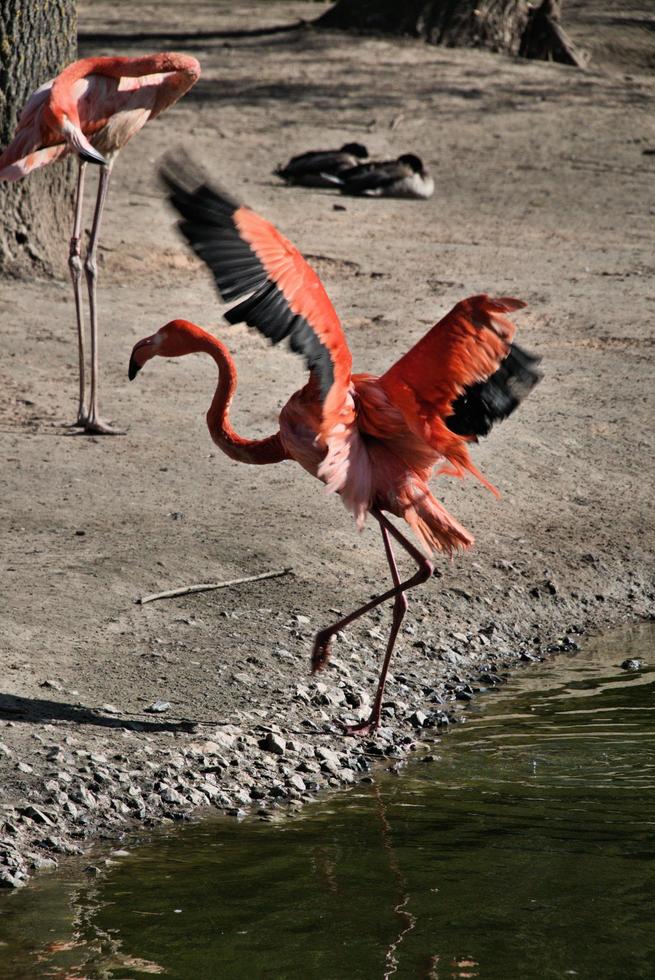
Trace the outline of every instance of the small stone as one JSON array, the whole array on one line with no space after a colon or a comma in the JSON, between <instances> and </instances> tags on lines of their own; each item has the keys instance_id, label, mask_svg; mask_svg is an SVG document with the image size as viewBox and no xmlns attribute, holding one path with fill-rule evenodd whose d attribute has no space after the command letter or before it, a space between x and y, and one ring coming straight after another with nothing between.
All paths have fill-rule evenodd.
<instances>
[{"instance_id":1,"label":"small stone","mask_svg":"<svg viewBox=\"0 0 655 980\"><path fill-rule=\"evenodd\" d=\"M315 750L315 755L322 762L321 769L324 771L335 773L339 772L341 768L340 760L335 752L323 746L317 746Z\"/></svg>"},{"instance_id":2,"label":"small stone","mask_svg":"<svg viewBox=\"0 0 655 980\"><path fill-rule=\"evenodd\" d=\"M40 855L34 855L31 860L32 867L36 870L42 871L51 870L49 871L56 870L58 866L57 860L53 858Z\"/></svg>"},{"instance_id":3,"label":"small stone","mask_svg":"<svg viewBox=\"0 0 655 980\"><path fill-rule=\"evenodd\" d=\"M59 853L78 855L82 853L82 848L79 846L66 841L64 839L56 837L47 837L38 843L39 845Z\"/></svg>"},{"instance_id":4,"label":"small stone","mask_svg":"<svg viewBox=\"0 0 655 980\"><path fill-rule=\"evenodd\" d=\"M72 790L69 794L75 802L89 809L92 809L96 807L96 798L82 783L79 786Z\"/></svg>"},{"instance_id":5,"label":"small stone","mask_svg":"<svg viewBox=\"0 0 655 980\"><path fill-rule=\"evenodd\" d=\"M297 767L297 771L310 774L312 773L314 774L320 771L320 767L316 763L306 760L302 760Z\"/></svg>"},{"instance_id":6,"label":"small stone","mask_svg":"<svg viewBox=\"0 0 655 980\"><path fill-rule=\"evenodd\" d=\"M0 741L0 753L8 758L12 758L13 754L6 744Z\"/></svg>"},{"instance_id":7,"label":"small stone","mask_svg":"<svg viewBox=\"0 0 655 980\"><path fill-rule=\"evenodd\" d=\"M171 787L167 787L162 790L159 795L163 801L167 803L181 805L186 803L185 798L179 793Z\"/></svg>"},{"instance_id":8,"label":"small stone","mask_svg":"<svg viewBox=\"0 0 655 980\"><path fill-rule=\"evenodd\" d=\"M119 714L122 712L118 708L111 704L107 703L102 705L99 710L109 714Z\"/></svg>"},{"instance_id":9,"label":"small stone","mask_svg":"<svg viewBox=\"0 0 655 980\"><path fill-rule=\"evenodd\" d=\"M19 812L37 823L49 826L54 826L52 819L40 809L31 805L27 805L27 806L19 808Z\"/></svg>"},{"instance_id":10,"label":"small stone","mask_svg":"<svg viewBox=\"0 0 655 980\"><path fill-rule=\"evenodd\" d=\"M198 789L212 800L217 800L222 794L220 789L216 786L209 782L206 781L199 784Z\"/></svg>"},{"instance_id":11,"label":"small stone","mask_svg":"<svg viewBox=\"0 0 655 980\"><path fill-rule=\"evenodd\" d=\"M285 755L286 743L284 739L272 732L269 732L265 737L258 742L259 747L265 751L267 751L277 755Z\"/></svg>"},{"instance_id":12,"label":"small stone","mask_svg":"<svg viewBox=\"0 0 655 980\"><path fill-rule=\"evenodd\" d=\"M552 579L547 578L536 584L529 590L529 594L534 598L538 598L543 595L549 595L553 596L557 594L558 590L556 585Z\"/></svg>"},{"instance_id":13,"label":"small stone","mask_svg":"<svg viewBox=\"0 0 655 980\"><path fill-rule=\"evenodd\" d=\"M428 721L428 717L423 711L419 710L415 710L409 717L409 721L412 726L416 728L421 728L425 727Z\"/></svg>"},{"instance_id":14,"label":"small stone","mask_svg":"<svg viewBox=\"0 0 655 980\"><path fill-rule=\"evenodd\" d=\"M167 711L171 706L170 702L163 700L158 699L148 707L143 710L148 713L162 713Z\"/></svg>"},{"instance_id":15,"label":"small stone","mask_svg":"<svg viewBox=\"0 0 655 980\"><path fill-rule=\"evenodd\" d=\"M642 662L638 659L634 658L627 658L620 664L620 668L629 671L636 671L640 670L642 666Z\"/></svg>"},{"instance_id":16,"label":"small stone","mask_svg":"<svg viewBox=\"0 0 655 980\"><path fill-rule=\"evenodd\" d=\"M0 868L0 888L19 888L24 886L26 882L25 877L18 872L13 874L5 868Z\"/></svg>"},{"instance_id":17,"label":"small stone","mask_svg":"<svg viewBox=\"0 0 655 980\"><path fill-rule=\"evenodd\" d=\"M62 691L63 689L62 685L59 682L46 679L38 685L42 688L51 689L57 691Z\"/></svg>"},{"instance_id":18,"label":"small stone","mask_svg":"<svg viewBox=\"0 0 655 980\"><path fill-rule=\"evenodd\" d=\"M211 736L213 742L217 743L220 747L224 749L232 747L239 732L239 729L234 726L226 726L218 730Z\"/></svg>"},{"instance_id":19,"label":"small stone","mask_svg":"<svg viewBox=\"0 0 655 980\"><path fill-rule=\"evenodd\" d=\"M306 791L306 786L305 782L302 778L297 772L288 777L288 783L290 787L302 793Z\"/></svg>"},{"instance_id":20,"label":"small stone","mask_svg":"<svg viewBox=\"0 0 655 980\"><path fill-rule=\"evenodd\" d=\"M17 764L16 768L21 772L28 774L33 773L34 771L33 767L26 763L21 761Z\"/></svg>"},{"instance_id":21,"label":"small stone","mask_svg":"<svg viewBox=\"0 0 655 980\"><path fill-rule=\"evenodd\" d=\"M197 806L202 806L207 805L208 801L207 796L199 790L192 788L187 791L186 795L186 799L194 805Z\"/></svg>"}]
</instances>

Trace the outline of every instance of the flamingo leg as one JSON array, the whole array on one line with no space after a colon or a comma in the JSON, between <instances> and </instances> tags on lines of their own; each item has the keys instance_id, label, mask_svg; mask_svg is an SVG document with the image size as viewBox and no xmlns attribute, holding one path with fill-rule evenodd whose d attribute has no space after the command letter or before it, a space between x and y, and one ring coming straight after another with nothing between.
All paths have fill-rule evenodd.
<instances>
[{"instance_id":1,"label":"flamingo leg","mask_svg":"<svg viewBox=\"0 0 655 980\"><path fill-rule=\"evenodd\" d=\"M79 371L79 395L77 419L74 426L85 426L87 415L85 405L85 363L83 307L81 282L83 271L80 243L85 169L87 164L80 160L76 193L74 224L69 246L69 258L68 262L73 285L76 311L78 343Z\"/></svg>"},{"instance_id":2,"label":"flamingo leg","mask_svg":"<svg viewBox=\"0 0 655 980\"><path fill-rule=\"evenodd\" d=\"M319 671L326 665L330 652L330 645L332 636L358 618L389 599L394 599L393 619L384 660L373 706L370 717L366 722L346 728L347 733L365 735L375 731L379 724L382 702L388 669L398 633L408 605L405 592L428 579L432 575L433 566L417 548L376 508L370 511L379 523L394 586L348 615L317 634L312 657L312 671ZM389 535L393 536L416 562L418 567L416 573L408 580L401 583Z\"/></svg>"},{"instance_id":3,"label":"flamingo leg","mask_svg":"<svg viewBox=\"0 0 655 980\"><path fill-rule=\"evenodd\" d=\"M91 334L91 377L89 413L84 425L85 431L89 433L114 435L123 434L99 417L97 408L98 392L98 336L96 287L97 281L97 267L96 256L102 216L106 200L111 171L111 164L100 167L100 173L97 198L88 249L84 263L89 299Z\"/></svg>"}]
</instances>

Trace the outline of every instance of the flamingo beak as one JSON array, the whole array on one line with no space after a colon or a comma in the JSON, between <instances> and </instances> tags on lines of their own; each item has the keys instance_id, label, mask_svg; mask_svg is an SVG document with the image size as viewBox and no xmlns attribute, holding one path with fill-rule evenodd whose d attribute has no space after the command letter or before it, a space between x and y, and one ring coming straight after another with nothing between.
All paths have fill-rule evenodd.
<instances>
[{"instance_id":1,"label":"flamingo beak","mask_svg":"<svg viewBox=\"0 0 655 980\"><path fill-rule=\"evenodd\" d=\"M100 165L107 166L108 162L104 156L97 150L93 146L86 137L80 128L68 119L65 118L62 128L64 136L77 155L82 161Z\"/></svg>"},{"instance_id":2,"label":"flamingo beak","mask_svg":"<svg viewBox=\"0 0 655 980\"><path fill-rule=\"evenodd\" d=\"M89 143L89 147L77 150L79 158L83 161L95 164L107 166L107 160L94 148Z\"/></svg>"},{"instance_id":3,"label":"flamingo beak","mask_svg":"<svg viewBox=\"0 0 655 980\"><path fill-rule=\"evenodd\" d=\"M134 380L139 371L140 371L141 367L136 360L133 353L130 358L128 369L128 377L130 381Z\"/></svg>"},{"instance_id":4,"label":"flamingo beak","mask_svg":"<svg viewBox=\"0 0 655 980\"><path fill-rule=\"evenodd\" d=\"M144 365L155 353L153 339L152 337L147 337L136 344L131 353L128 369L128 377L131 382Z\"/></svg>"}]
</instances>

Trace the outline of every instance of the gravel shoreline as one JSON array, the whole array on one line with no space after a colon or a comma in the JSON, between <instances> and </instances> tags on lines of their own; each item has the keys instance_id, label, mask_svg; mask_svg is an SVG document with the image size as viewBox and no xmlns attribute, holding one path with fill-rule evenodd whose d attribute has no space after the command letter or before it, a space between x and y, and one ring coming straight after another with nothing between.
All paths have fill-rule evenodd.
<instances>
[{"instance_id":1,"label":"gravel shoreline","mask_svg":"<svg viewBox=\"0 0 655 980\"><path fill-rule=\"evenodd\" d=\"M477 654L457 654L453 647L439 650L417 640L423 660L406 673L397 670L391 677L383 712L383 725L373 738L343 737L334 719L350 722L367 718L371 703L361 689L367 680L346 664L343 638L326 676L301 678L289 705L285 705L286 725L254 724L246 712L237 712L235 720L212 729L183 720L162 721L158 735L144 731L149 722L121 719L115 712L97 714L112 721L111 735L94 746L78 735L75 721L41 725L31 738L36 744L28 757L15 762L15 769L30 783L21 802L0 804L0 888L22 888L34 872L55 870L64 855L81 855L103 840L118 843L128 835L169 822L198 819L211 808L238 819L254 815L264 820L302 806L317 797L372 778L370 773L380 764L400 766L428 738L433 741L451 726L466 720L463 711L474 698L504 683L512 670L579 647L581 627L574 624L562 638L546 644L534 637L518 643L513 653L494 652L498 631L479 632ZM0 733L10 740L15 722L4 721ZM0 740L0 750L7 761L15 759L5 740ZM471 637L454 635L454 645L471 644ZM288 650L276 650L277 658L294 659Z\"/></svg>"}]
</instances>

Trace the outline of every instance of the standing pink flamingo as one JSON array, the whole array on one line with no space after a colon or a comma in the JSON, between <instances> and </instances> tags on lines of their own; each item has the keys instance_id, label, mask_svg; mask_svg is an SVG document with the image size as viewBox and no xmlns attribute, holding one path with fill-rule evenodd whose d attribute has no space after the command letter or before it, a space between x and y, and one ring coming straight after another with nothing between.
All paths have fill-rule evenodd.
<instances>
[{"instance_id":1,"label":"standing pink flamingo","mask_svg":"<svg viewBox=\"0 0 655 980\"><path fill-rule=\"evenodd\" d=\"M54 79L42 85L29 99L23 111L13 140L0 156L0 180L14 181L71 153L77 153L79 164L73 228L69 249L69 265L74 289L77 323L79 363L79 399L76 425L88 433L117 434L117 430L98 416L98 339L96 290L97 274L96 251L112 167L117 154L147 122L175 103L199 79L200 67L195 58L177 53L160 53L138 57L100 57L83 59L70 64ZM83 266L80 245L85 168L87 162L98 164L101 168L91 234ZM91 373L89 407L85 404L85 371L84 320L81 283L83 270L86 276L89 299L91 342Z\"/></svg>"},{"instance_id":2,"label":"standing pink flamingo","mask_svg":"<svg viewBox=\"0 0 655 980\"><path fill-rule=\"evenodd\" d=\"M340 496L361 527L369 512L379 523L393 586L317 634L312 655L313 670L320 670L328 661L331 638L360 616L387 600L393 600L393 621L370 719L346 730L363 735L378 727L387 672L396 638L407 608L406 591L431 577L433 569L426 555L469 547L474 539L433 496L427 484L435 466L460 477L468 470L493 490L471 462L467 445L488 432L494 422L509 415L540 377L533 367L537 359L512 343L515 328L506 315L526 305L520 300L479 295L460 302L381 377L351 373L352 358L335 311L319 279L295 247L264 219L220 190L169 171L165 174L173 203L183 217L180 230L213 273L221 296L228 301L252 294L225 314L226 321L255 327L275 343L287 337L292 350L305 356L311 374L308 383L291 397L280 413L278 433L257 441L236 435L227 416L238 382L235 365L223 342L187 320L173 320L134 346L129 367L130 380L153 356L176 357L199 351L211 355L218 367L218 385L206 418L213 441L232 459L259 465L293 459ZM414 559L418 571L401 583L392 548L391 537ZM384 511L407 521L424 549L425 555L386 518Z\"/></svg>"}]
</instances>

